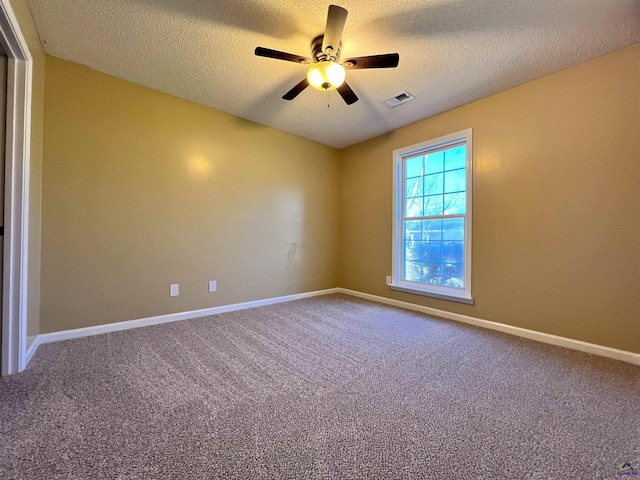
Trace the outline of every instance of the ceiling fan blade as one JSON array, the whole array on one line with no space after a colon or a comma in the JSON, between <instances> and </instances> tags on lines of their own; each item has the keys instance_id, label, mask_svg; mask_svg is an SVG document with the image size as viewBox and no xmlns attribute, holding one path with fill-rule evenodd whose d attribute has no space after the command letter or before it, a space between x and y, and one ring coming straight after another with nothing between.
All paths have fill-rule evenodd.
<instances>
[{"instance_id":1,"label":"ceiling fan blade","mask_svg":"<svg viewBox=\"0 0 640 480\"><path fill-rule=\"evenodd\" d=\"M288 53L270 49L262 47L257 47L254 52L256 56L260 56L264 57L305 64L307 63L311 63L311 59L306 57L296 55Z\"/></svg>"},{"instance_id":2,"label":"ceiling fan blade","mask_svg":"<svg viewBox=\"0 0 640 480\"><path fill-rule=\"evenodd\" d=\"M351 58L344 60L343 65L346 69L352 70L359 69L382 68L394 68L398 66L399 62L399 53L392 53L390 54L385 54L369 56L357 57Z\"/></svg>"},{"instance_id":3,"label":"ceiling fan blade","mask_svg":"<svg viewBox=\"0 0 640 480\"><path fill-rule=\"evenodd\" d=\"M306 78L303 80L295 86L282 97L283 99L288 100L292 100L300 94L303 90L309 86L309 82Z\"/></svg>"},{"instance_id":4,"label":"ceiling fan blade","mask_svg":"<svg viewBox=\"0 0 640 480\"><path fill-rule=\"evenodd\" d=\"M347 105L350 105L358 101L358 97L348 85L345 81L341 86L337 88L338 93L339 93Z\"/></svg>"},{"instance_id":5,"label":"ceiling fan blade","mask_svg":"<svg viewBox=\"0 0 640 480\"><path fill-rule=\"evenodd\" d=\"M323 41L322 50L326 53L330 55L336 52L340 48L340 44L346 21L348 13L346 9L336 5L330 5L328 11L328 16ZM329 52L328 49L332 49Z\"/></svg>"}]
</instances>

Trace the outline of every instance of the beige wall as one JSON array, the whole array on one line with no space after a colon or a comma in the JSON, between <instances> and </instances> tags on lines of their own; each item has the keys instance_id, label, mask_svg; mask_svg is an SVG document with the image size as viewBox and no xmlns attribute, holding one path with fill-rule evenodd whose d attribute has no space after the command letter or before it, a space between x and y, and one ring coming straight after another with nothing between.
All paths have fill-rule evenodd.
<instances>
[{"instance_id":1,"label":"beige wall","mask_svg":"<svg viewBox=\"0 0 640 480\"><path fill-rule=\"evenodd\" d=\"M640 46L635 45L496 95L406 127L344 150L341 157L341 229L340 285L347 288L630 351L640 352ZM472 293L476 302L473 306L391 291L385 284L385 276L391 273L392 150L468 128L473 127L474 167Z\"/></svg>"},{"instance_id":2,"label":"beige wall","mask_svg":"<svg viewBox=\"0 0 640 480\"><path fill-rule=\"evenodd\" d=\"M27 333L29 337L33 337L39 333L40 301L41 213L42 152L45 55L28 5L27 0L11 0L11 4L33 59L31 130L31 144L29 197L29 246L27 316Z\"/></svg>"},{"instance_id":3,"label":"beige wall","mask_svg":"<svg viewBox=\"0 0 640 480\"><path fill-rule=\"evenodd\" d=\"M333 287L337 285L339 170L337 150L126 82L47 55L46 60L42 241L41 328L42 333L197 309ZM169 283L180 283L180 297L169 297ZM218 293L207 293L207 280L218 280Z\"/></svg>"},{"instance_id":4,"label":"beige wall","mask_svg":"<svg viewBox=\"0 0 640 480\"><path fill-rule=\"evenodd\" d=\"M340 151L131 84L52 57L46 59L41 327L43 333L338 286L640 353L640 216L640 45L635 45ZM384 280L391 270L391 150L471 127L474 131L474 163L473 292L475 306L389 291ZM181 296L168 297L169 283L181 283ZM218 280L219 292L210 294L205 290L208 279ZM292 242L300 245L293 255Z\"/></svg>"}]
</instances>

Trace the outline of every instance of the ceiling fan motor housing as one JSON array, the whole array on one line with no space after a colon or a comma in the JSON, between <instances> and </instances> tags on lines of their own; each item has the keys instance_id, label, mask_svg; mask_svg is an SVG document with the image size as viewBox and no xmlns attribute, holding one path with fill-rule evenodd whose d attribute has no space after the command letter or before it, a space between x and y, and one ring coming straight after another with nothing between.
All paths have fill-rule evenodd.
<instances>
[{"instance_id":1,"label":"ceiling fan motor housing","mask_svg":"<svg viewBox=\"0 0 640 480\"><path fill-rule=\"evenodd\" d=\"M331 61L338 62L340 57L341 51L342 41L336 48L335 46L331 53L323 51L323 43L324 35L319 35L312 40L311 44L311 48L312 56L315 62L325 61L327 60Z\"/></svg>"}]
</instances>

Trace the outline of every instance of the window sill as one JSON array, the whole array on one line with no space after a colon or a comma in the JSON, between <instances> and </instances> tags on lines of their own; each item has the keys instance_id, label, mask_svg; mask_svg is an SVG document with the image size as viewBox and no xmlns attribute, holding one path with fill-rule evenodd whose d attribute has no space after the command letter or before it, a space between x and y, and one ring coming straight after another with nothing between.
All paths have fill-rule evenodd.
<instances>
[{"instance_id":1,"label":"window sill","mask_svg":"<svg viewBox=\"0 0 640 480\"><path fill-rule=\"evenodd\" d=\"M462 303L474 305L474 301L473 297L462 296L458 296L449 294L439 293L422 290L414 289L409 287L396 285L394 284L389 284L389 289L396 291L430 297Z\"/></svg>"}]
</instances>

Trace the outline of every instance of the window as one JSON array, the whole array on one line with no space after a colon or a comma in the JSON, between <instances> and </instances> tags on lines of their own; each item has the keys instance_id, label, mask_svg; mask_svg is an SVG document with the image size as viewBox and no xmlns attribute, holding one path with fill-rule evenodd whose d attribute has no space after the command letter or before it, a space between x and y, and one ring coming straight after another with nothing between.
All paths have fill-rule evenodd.
<instances>
[{"instance_id":1,"label":"window","mask_svg":"<svg viewBox=\"0 0 640 480\"><path fill-rule=\"evenodd\" d=\"M471 295L471 249L472 129L464 131L394 151L394 220L392 289L468 303L473 303Z\"/></svg>"}]
</instances>

